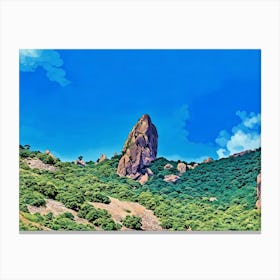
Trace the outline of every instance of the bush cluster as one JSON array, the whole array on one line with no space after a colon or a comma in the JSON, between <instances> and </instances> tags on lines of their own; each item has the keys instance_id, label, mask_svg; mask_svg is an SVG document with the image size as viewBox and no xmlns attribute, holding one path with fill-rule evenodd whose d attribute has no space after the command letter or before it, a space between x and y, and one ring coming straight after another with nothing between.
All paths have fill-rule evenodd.
<instances>
[{"instance_id":1,"label":"bush cluster","mask_svg":"<svg viewBox=\"0 0 280 280\"><path fill-rule=\"evenodd\" d=\"M131 229L140 230L142 226L142 218L137 216L131 215L133 216L128 215L121 221L124 226Z\"/></svg>"}]
</instances>

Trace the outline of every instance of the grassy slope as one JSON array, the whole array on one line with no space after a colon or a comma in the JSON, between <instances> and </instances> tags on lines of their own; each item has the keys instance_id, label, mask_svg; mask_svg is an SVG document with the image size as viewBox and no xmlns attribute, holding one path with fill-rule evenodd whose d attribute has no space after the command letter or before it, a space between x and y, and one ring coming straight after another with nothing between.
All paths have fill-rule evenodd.
<instances>
[{"instance_id":1,"label":"grassy slope","mask_svg":"<svg viewBox=\"0 0 280 280\"><path fill-rule=\"evenodd\" d=\"M53 162L60 170L53 172L42 170L31 169L23 162L23 158L29 156L36 156L48 163L48 159L44 154L21 150L20 169L20 210L24 213L28 212L26 204L44 205L44 198L51 198L61 201L68 208L78 211L86 201L107 202L108 196L114 197L122 200L135 201L154 211L155 215L159 218L163 227L170 230L217 230L260 230L260 210L255 209L256 193L256 177L260 170L261 151L252 152L236 158L230 158L199 165L195 170L189 170L174 184L162 181L165 175L178 173L177 169L164 170L164 164L169 163L176 167L176 163L160 157L150 166L155 175L143 186L129 178L119 178L116 174L116 168L119 160L118 156L98 164L91 162L85 168L69 163ZM95 220L91 219L93 223L91 227L77 228L74 222L68 217L60 217L46 221L43 216L33 220L38 223L54 229L69 230L73 229L84 230L94 229L94 224L110 230L121 228L114 224L108 214L98 213L99 217ZM209 197L216 197L216 201L210 202ZM22 231L28 229L27 225L21 226ZM53 223L57 226L52 227Z\"/></svg>"}]
</instances>

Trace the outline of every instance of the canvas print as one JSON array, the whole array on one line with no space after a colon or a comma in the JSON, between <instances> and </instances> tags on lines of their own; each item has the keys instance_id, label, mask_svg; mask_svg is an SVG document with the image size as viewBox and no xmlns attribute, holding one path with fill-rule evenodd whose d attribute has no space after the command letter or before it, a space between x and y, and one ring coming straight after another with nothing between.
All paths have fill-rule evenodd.
<instances>
[{"instance_id":1,"label":"canvas print","mask_svg":"<svg viewBox=\"0 0 280 280\"><path fill-rule=\"evenodd\" d=\"M19 181L19 232L41 231L46 232L68 231L83 232L174 232L255 232L261 229L261 50L213 50L163 49L83 50L19 49L20 98Z\"/></svg>"}]
</instances>

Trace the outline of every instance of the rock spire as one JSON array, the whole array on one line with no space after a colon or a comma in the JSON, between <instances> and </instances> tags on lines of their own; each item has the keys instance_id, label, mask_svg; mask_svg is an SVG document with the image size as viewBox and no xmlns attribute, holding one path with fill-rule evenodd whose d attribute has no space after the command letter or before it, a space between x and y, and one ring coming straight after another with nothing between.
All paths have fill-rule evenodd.
<instances>
[{"instance_id":1,"label":"rock spire","mask_svg":"<svg viewBox=\"0 0 280 280\"><path fill-rule=\"evenodd\" d=\"M146 181L147 177L151 173L147 171L147 167L155 160L157 155L158 139L158 135L157 130L155 126L152 122L150 117L148 114L144 114L137 122L129 134L122 151L123 155L120 160L118 165L117 172L118 176L127 176L133 179L141 182ZM144 176L146 180L140 180Z\"/></svg>"}]
</instances>

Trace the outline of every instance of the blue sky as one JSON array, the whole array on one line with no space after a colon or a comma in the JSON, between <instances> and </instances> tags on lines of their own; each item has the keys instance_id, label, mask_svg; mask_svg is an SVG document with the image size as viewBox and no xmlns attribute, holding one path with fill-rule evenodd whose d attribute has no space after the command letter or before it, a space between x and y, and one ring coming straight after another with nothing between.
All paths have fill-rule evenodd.
<instances>
[{"instance_id":1,"label":"blue sky","mask_svg":"<svg viewBox=\"0 0 280 280\"><path fill-rule=\"evenodd\" d=\"M189 161L200 161L208 156L218 159L243 150L260 147L260 116L261 106L260 78L261 50L29 50L24 49L19 52L20 78L20 144L30 144L32 149L43 151L49 149L62 160L72 161L82 154L85 160L95 160L103 153L110 157L116 152L120 152L129 132L138 119L145 113L149 114L157 128L159 136L158 156Z\"/></svg>"}]
</instances>

